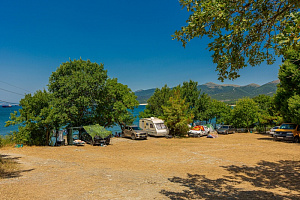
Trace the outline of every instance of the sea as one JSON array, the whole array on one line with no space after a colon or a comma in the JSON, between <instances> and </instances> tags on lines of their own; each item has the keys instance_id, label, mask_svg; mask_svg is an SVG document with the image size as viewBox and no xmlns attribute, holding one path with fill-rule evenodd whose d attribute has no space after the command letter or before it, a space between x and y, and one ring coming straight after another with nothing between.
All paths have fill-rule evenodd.
<instances>
[{"instance_id":1,"label":"sea","mask_svg":"<svg viewBox=\"0 0 300 200\"><path fill-rule=\"evenodd\" d=\"M11 126L5 127L5 122L9 120L10 120L10 113L14 113L14 111L18 111L17 112L22 108L20 106L4 107L1 106L0 109L0 135L3 136L7 135L13 132L18 130L18 126ZM139 122L139 118L138 117L140 112L144 111L144 110L146 106L144 105L139 105L139 106L132 111L131 111L136 118L133 124L137 126ZM110 132L111 130L113 134L121 132L121 130L119 126L113 126L115 127L107 128Z\"/></svg>"}]
</instances>

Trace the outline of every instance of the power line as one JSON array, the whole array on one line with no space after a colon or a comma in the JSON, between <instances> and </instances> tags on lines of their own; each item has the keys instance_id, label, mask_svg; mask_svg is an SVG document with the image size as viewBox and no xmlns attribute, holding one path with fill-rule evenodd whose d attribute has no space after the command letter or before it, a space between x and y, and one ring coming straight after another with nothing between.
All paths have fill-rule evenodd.
<instances>
[{"instance_id":1,"label":"power line","mask_svg":"<svg viewBox=\"0 0 300 200\"><path fill-rule=\"evenodd\" d=\"M3 81L0 81L2 83L4 83L11 86L16 88L21 89L30 93L33 93L30 91L17 86L11 84Z\"/></svg>"},{"instance_id":2,"label":"power line","mask_svg":"<svg viewBox=\"0 0 300 200\"><path fill-rule=\"evenodd\" d=\"M2 102L10 104L17 104L19 103L8 102L0 99L0 102Z\"/></svg>"},{"instance_id":3,"label":"power line","mask_svg":"<svg viewBox=\"0 0 300 200\"><path fill-rule=\"evenodd\" d=\"M11 91L1 88L0 89L1 90L15 94L23 96L24 96L26 95L22 94Z\"/></svg>"}]
</instances>

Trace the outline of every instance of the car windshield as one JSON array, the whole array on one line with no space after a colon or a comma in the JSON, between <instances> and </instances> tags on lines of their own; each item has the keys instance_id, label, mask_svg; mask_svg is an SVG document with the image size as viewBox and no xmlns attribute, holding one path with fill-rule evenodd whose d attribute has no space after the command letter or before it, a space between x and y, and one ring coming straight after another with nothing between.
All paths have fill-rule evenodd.
<instances>
[{"instance_id":1,"label":"car windshield","mask_svg":"<svg viewBox=\"0 0 300 200\"><path fill-rule=\"evenodd\" d=\"M296 124L282 124L280 127L280 129L296 129Z\"/></svg>"},{"instance_id":2,"label":"car windshield","mask_svg":"<svg viewBox=\"0 0 300 200\"><path fill-rule=\"evenodd\" d=\"M220 128L228 129L230 127L228 126L223 126Z\"/></svg>"},{"instance_id":3,"label":"car windshield","mask_svg":"<svg viewBox=\"0 0 300 200\"><path fill-rule=\"evenodd\" d=\"M140 130L142 129L136 126L135 126L131 128L134 130Z\"/></svg>"},{"instance_id":4,"label":"car windshield","mask_svg":"<svg viewBox=\"0 0 300 200\"><path fill-rule=\"evenodd\" d=\"M155 123L155 125L158 130L163 129L167 129L166 125L162 123Z\"/></svg>"}]
</instances>

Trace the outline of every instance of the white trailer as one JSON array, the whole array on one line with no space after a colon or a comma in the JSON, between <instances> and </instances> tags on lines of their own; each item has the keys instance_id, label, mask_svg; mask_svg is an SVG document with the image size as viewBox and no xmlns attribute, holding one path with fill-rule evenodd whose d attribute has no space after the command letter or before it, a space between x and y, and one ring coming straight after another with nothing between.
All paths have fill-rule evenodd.
<instances>
[{"instance_id":1,"label":"white trailer","mask_svg":"<svg viewBox=\"0 0 300 200\"><path fill-rule=\"evenodd\" d=\"M169 130L167 126L165 125L163 120L153 117L149 118L141 118L139 121L139 126L142 130L146 131L148 135L155 136L165 136L169 134Z\"/></svg>"}]
</instances>

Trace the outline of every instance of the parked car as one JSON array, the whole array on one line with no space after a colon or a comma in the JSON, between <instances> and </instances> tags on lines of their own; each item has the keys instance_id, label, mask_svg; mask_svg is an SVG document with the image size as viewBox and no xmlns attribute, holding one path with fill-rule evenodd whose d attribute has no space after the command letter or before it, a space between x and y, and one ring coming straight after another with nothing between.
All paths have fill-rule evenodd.
<instances>
[{"instance_id":1,"label":"parked car","mask_svg":"<svg viewBox=\"0 0 300 200\"><path fill-rule=\"evenodd\" d=\"M196 126L191 129L188 133L188 136L191 137L200 137L204 135L207 135L207 132L205 131L205 127L200 125L198 126Z\"/></svg>"},{"instance_id":2,"label":"parked car","mask_svg":"<svg viewBox=\"0 0 300 200\"><path fill-rule=\"evenodd\" d=\"M236 128L230 125L222 125L221 127L217 129L217 133L220 134L224 134L235 133L236 132Z\"/></svg>"},{"instance_id":3,"label":"parked car","mask_svg":"<svg viewBox=\"0 0 300 200\"><path fill-rule=\"evenodd\" d=\"M147 139L147 133L137 126L135 125L131 125L133 126L125 126L124 130L122 132L122 137L129 137L134 140L137 139Z\"/></svg>"},{"instance_id":4,"label":"parked car","mask_svg":"<svg viewBox=\"0 0 300 200\"><path fill-rule=\"evenodd\" d=\"M273 137L275 133L276 130L280 128L280 126L276 126L274 127L269 130L269 134Z\"/></svg>"},{"instance_id":5,"label":"parked car","mask_svg":"<svg viewBox=\"0 0 300 200\"><path fill-rule=\"evenodd\" d=\"M299 140L300 130L300 126L296 124L292 123L284 123L278 128L280 129L276 129L274 135L274 140L281 140L297 142L298 144Z\"/></svg>"}]
</instances>

